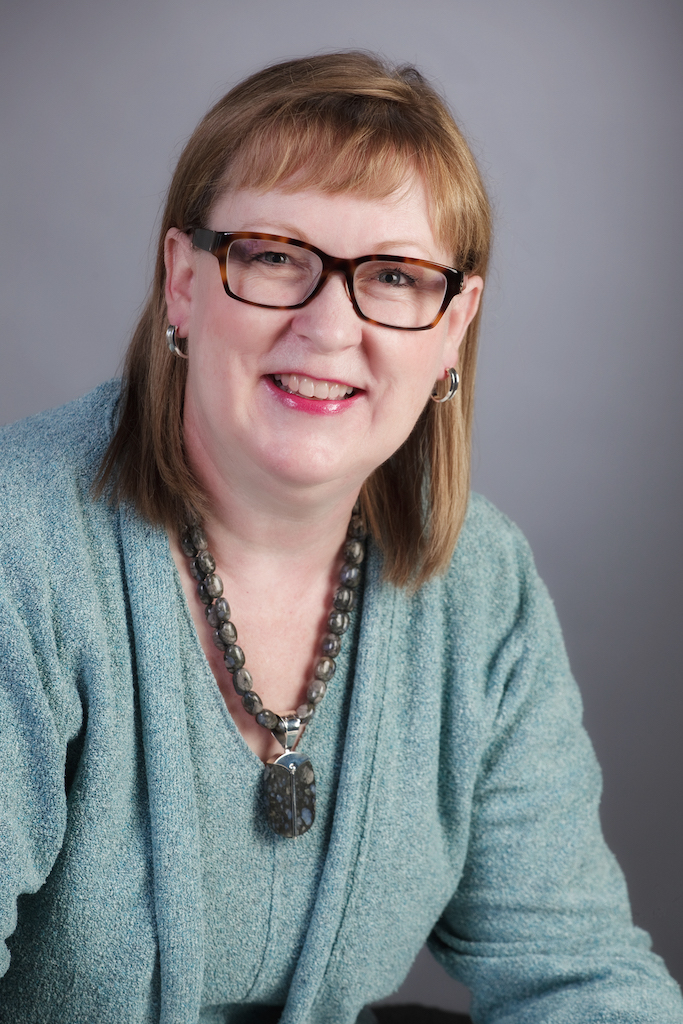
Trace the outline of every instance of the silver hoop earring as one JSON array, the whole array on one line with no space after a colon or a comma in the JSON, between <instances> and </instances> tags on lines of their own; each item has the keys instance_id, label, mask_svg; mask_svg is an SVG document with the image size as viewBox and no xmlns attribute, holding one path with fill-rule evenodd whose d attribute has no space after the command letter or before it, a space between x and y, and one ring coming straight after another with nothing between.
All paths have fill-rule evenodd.
<instances>
[{"instance_id":1,"label":"silver hoop earring","mask_svg":"<svg viewBox=\"0 0 683 1024\"><path fill-rule=\"evenodd\" d=\"M166 339L169 350L174 355L187 359L188 357L178 346L176 340L178 327L171 325L166 329Z\"/></svg>"},{"instance_id":2,"label":"silver hoop earring","mask_svg":"<svg viewBox=\"0 0 683 1024\"><path fill-rule=\"evenodd\" d=\"M437 389L436 385L430 397L435 403L440 404L444 403L453 398L457 391L459 386L459 376L457 372L454 368L448 368L449 382L449 388L445 396L441 398L436 397L437 395Z\"/></svg>"}]
</instances>

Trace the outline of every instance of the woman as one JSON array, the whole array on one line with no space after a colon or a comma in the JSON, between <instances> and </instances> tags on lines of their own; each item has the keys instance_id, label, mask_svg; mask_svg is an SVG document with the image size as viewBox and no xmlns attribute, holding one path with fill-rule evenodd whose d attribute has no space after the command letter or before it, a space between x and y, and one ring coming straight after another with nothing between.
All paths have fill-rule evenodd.
<instances>
[{"instance_id":1,"label":"woman","mask_svg":"<svg viewBox=\"0 0 683 1024\"><path fill-rule=\"evenodd\" d=\"M3 786L8 796L4 841L2 1021L243 1021L281 1015L282 1022L373 1020L366 1005L396 990L425 939L446 968L472 988L474 1021L682 1021L681 994L630 919L623 880L599 833L599 778L551 605L519 532L482 499L468 497L468 463L478 315L490 237L490 210L471 154L441 100L413 69L391 70L366 54L336 54L269 67L232 90L202 121L181 155L164 212L153 290L128 352L123 387L113 381L75 404L5 431L3 546Z\"/></svg>"}]
</instances>

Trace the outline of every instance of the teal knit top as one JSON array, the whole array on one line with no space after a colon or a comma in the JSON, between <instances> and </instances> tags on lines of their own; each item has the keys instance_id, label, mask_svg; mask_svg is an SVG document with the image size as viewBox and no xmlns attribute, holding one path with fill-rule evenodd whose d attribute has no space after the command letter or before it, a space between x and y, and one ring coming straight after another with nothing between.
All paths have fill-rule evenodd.
<instances>
[{"instance_id":1,"label":"teal knit top","mask_svg":"<svg viewBox=\"0 0 683 1024\"><path fill-rule=\"evenodd\" d=\"M473 991L472 1018L480 1024L683 1024L681 992L631 920L623 877L602 838L598 816L600 778L551 603L518 530L482 498L473 497L450 570L412 596L381 581L381 555L370 549L362 605L340 674L304 741L320 781L320 816L309 834L293 841L266 834L258 810L260 767L227 714L194 633L164 531L150 526L132 510L93 500L89 489L111 433L119 389L115 381L64 408L7 428L0 434L0 975L0 1023L165 1024L243 1020L247 1005L284 1004L282 1024L345 1024L372 1019L365 1006L397 989L425 939L443 966Z\"/></svg>"}]
</instances>

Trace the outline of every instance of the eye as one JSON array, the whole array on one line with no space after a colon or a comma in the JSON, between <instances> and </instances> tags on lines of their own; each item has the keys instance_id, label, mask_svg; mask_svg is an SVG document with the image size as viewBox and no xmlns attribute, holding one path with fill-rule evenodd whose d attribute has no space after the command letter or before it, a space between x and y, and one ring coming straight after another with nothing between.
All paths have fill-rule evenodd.
<instances>
[{"instance_id":1,"label":"eye","mask_svg":"<svg viewBox=\"0 0 683 1024\"><path fill-rule=\"evenodd\" d=\"M408 288L415 287L418 283L417 278L411 274L407 273L406 268L388 267L376 270L376 279L379 284L385 285L390 288Z\"/></svg>"},{"instance_id":2,"label":"eye","mask_svg":"<svg viewBox=\"0 0 683 1024\"><path fill-rule=\"evenodd\" d=\"M236 240L231 243L229 250L229 259L231 263L239 263L244 266L283 267L297 262L298 253L289 246L283 245L273 249L266 241L259 239L246 238Z\"/></svg>"},{"instance_id":3,"label":"eye","mask_svg":"<svg viewBox=\"0 0 683 1024\"><path fill-rule=\"evenodd\" d=\"M291 261L287 253L275 251L265 251L263 252L254 254L253 259L272 265L283 265Z\"/></svg>"}]
</instances>

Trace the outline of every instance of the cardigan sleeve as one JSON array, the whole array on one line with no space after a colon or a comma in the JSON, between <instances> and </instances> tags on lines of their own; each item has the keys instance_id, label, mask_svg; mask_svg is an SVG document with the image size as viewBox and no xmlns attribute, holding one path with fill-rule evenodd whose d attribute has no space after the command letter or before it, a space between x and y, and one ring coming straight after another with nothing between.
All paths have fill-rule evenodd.
<instances>
[{"instance_id":1,"label":"cardigan sleeve","mask_svg":"<svg viewBox=\"0 0 683 1024\"><path fill-rule=\"evenodd\" d=\"M492 661L484 701L491 721L474 796L468 852L461 883L429 939L430 949L448 971L473 990L472 1017L479 1024L604 1024L683 1023L683 1005L679 990L660 959L651 952L649 937L632 923L623 875L602 837L598 811L602 780L592 747L581 723L581 699L569 670L561 634L550 598L537 576L525 542L519 542L520 599L513 626Z\"/></svg>"},{"instance_id":2,"label":"cardigan sleeve","mask_svg":"<svg viewBox=\"0 0 683 1024\"><path fill-rule=\"evenodd\" d=\"M8 970L10 958L5 940L14 932L17 922L17 899L23 894L34 893L44 884L60 851L66 827L65 769L68 731L77 732L81 713L79 704L68 698L60 679L59 663L48 634L39 638L32 637L22 608L13 601L6 575L0 576L0 863L2 867L0 887L0 977ZM36 618L46 620L34 606Z\"/></svg>"},{"instance_id":3,"label":"cardigan sleeve","mask_svg":"<svg viewBox=\"0 0 683 1024\"><path fill-rule=\"evenodd\" d=\"M36 893L45 884L64 842L67 820L65 774L69 745L78 735L83 722L83 709L72 662L80 643L67 640L66 629L71 590L78 590L82 580L76 560L67 558L64 567L59 550L73 534L75 471L63 468L70 448L53 422L59 419L48 415L3 429L0 440L3 455L0 482L0 977L7 972L10 959L6 941L17 928L17 901L24 895ZM71 445L78 444L77 422L68 423Z\"/></svg>"}]
</instances>

